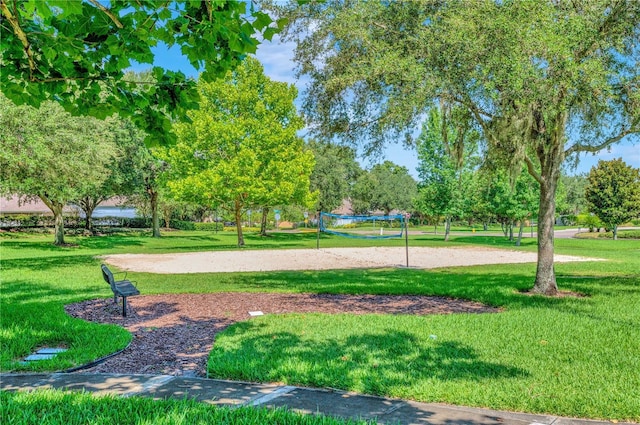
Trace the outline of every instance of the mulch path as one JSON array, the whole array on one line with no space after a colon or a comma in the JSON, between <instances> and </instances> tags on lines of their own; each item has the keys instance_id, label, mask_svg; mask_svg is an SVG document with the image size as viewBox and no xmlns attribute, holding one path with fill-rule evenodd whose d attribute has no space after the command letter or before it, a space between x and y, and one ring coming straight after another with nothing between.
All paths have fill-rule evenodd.
<instances>
[{"instance_id":1,"label":"mulch path","mask_svg":"<svg viewBox=\"0 0 640 425\"><path fill-rule=\"evenodd\" d=\"M311 294L241 293L213 293L209 294L170 294L132 297L128 299L128 314L126 318L121 316L121 301L114 305L113 298L90 300L65 306L67 313L74 317L98 323L118 324L130 331L133 336L131 344L121 353L82 371L101 373L158 374L204 376L209 352L212 348L216 335L235 322L251 320L250 311L261 311L265 314L301 313L400 314L422 315L460 313L480 313L497 312L501 310L479 303L442 297Z\"/></svg>"}]
</instances>

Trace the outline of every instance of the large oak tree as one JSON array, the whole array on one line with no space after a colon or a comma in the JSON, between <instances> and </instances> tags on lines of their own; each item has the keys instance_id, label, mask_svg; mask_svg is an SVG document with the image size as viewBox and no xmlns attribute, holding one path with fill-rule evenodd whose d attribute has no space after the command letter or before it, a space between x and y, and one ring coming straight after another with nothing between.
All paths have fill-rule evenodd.
<instances>
[{"instance_id":1,"label":"large oak tree","mask_svg":"<svg viewBox=\"0 0 640 425\"><path fill-rule=\"evenodd\" d=\"M110 172L109 167L119 151L106 122L91 118L74 117L67 113L57 104L47 101L38 109L28 106L15 107L6 99L0 96L0 193L7 195L17 195L27 198L38 198L53 212L55 224L55 245L65 245L63 208L72 201L82 197L104 182Z\"/></svg>"},{"instance_id":2,"label":"large oak tree","mask_svg":"<svg viewBox=\"0 0 640 425\"><path fill-rule=\"evenodd\" d=\"M465 108L472 116L489 144L489 153L507 159L517 171L523 162L540 186L538 234L538 261L533 292L552 295L557 292L554 264L554 235L555 195L562 164L567 157L584 152L596 152L625 138L636 138L640 128L640 2L607 0L541 1L443 1L371 2L330 0L322 3L273 7L274 12L291 19L285 38L298 41L295 56L301 74L311 78L303 106L315 129L326 137L337 136L348 141L376 146L403 138L410 144L426 112L440 101Z\"/></svg>"}]
</instances>

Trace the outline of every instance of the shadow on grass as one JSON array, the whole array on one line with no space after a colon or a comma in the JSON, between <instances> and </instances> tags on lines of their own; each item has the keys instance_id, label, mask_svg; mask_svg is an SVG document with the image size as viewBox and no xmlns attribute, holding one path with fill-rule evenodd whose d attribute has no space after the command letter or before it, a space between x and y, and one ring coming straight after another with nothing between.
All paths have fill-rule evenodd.
<instances>
[{"instance_id":1,"label":"shadow on grass","mask_svg":"<svg viewBox=\"0 0 640 425\"><path fill-rule=\"evenodd\" d=\"M107 295L111 293L107 285L89 284L73 288L67 287L63 288L53 285L39 284L23 279L2 281L2 303L21 304L22 309L29 307L30 311L37 313L38 309L44 310L49 307L44 306L52 300L60 300L65 303L72 302L76 300L91 298ZM8 315L9 311L5 310L3 315ZM59 302L54 302L54 304L59 304Z\"/></svg>"},{"instance_id":2,"label":"shadow on grass","mask_svg":"<svg viewBox=\"0 0 640 425\"><path fill-rule=\"evenodd\" d=\"M467 380L479 381L498 378L527 377L529 372L520 368L481 360L473 348L460 341L448 341L420 340L411 334L388 329L383 333L366 333L349 336L345 339L335 339L330 336L320 339L303 338L290 332L268 332L261 328L262 324L250 321L236 324L228 328L221 336L221 343L215 345L210 355L208 366L209 375L213 377L274 382L322 387L334 387L372 394L389 394L390 388L433 379L444 381ZM233 341L229 344L225 344L227 338Z\"/></svg>"},{"instance_id":3,"label":"shadow on grass","mask_svg":"<svg viewBox=\"0 0 640 425\"><path fill-rule=\"evenodd\" d=\"M81 247L90 249L105 250L127 247L144 246L144 241L143 237L135 237L124 235L109 235L107 236L95 236L80 238L75 242Z\"/></svg>"},{"instance_id":4,"label":"shadow on grass","mask_svg":"<svg viewBox=\"0 0 640 425\"><path fill-rule=\"evenodd\" d=\"M426 235L424 236L417 236L412 238L409 242L410 246L412 241L418 242L429 242L429 245L439 247L449 247L456 244L467 245L465 244L475 245L492 246L507 249L516 249L524 247L537 247L537 239L525 237L521 240L521 246L519 247L515 246L515 241L511 241L506 237L499 235L479 235L475 236L453 235L450 236L450 241L444 241L444 235Z\"/></svg>"},{"instance_id":5,"label":"shadow on grass","mask_svg":"<svg viewBox=\"0 0 640 425\"><path fill-rule=\"evenodd\" d=\"M65 240L73 246L58 246L53 244L53 238L50 242L41 240L35 241L26 240L22 238L14 240L2 240L2 246L8 249L29 249L38 251L55 252L73 252L84 248L105 250L124 247L139 246L143 246L143 241L138 237L109 235L111 236L96 236L76 238L72 237L66 237Z\"/></svg>"},{"instance_id":6,"label":"shadow on grass","mask_svg":"<svg viewBox=\"0 0 640 425\"><path fill-rule=\"evenodd\" d=\"M99 265L93 255L76 255L74 256L69 255L65 256L51 256L36 258L35 257L16 259L2 260L2 269L5 271L9 271L19 269L27 269L30 271L41 271L45 270L84 266L88 266ZM96 266L96 269L99 273L99 267Z\"/></svg>"},{"instance_id":7,"label":"shadow on grass","mask_svg":"<svg viewBox=\"0 0 640 425\"><path fill-rule=\"evenodd\" d=\"M467 271L463 273L448 270L444 271L435 271L408 269L387 269L273 272L267 273L221 274L209 275L219 290L223 291L227 286L238 285L242 290L261 291L351 294L395 295L426 295L458 298L476 301L497 307L517 308L524 307L561 307L574 303L590 303L590 298L555 298L525 295L520 292L532 289L535 269L531 266L531 274L510 272L504 273L499 270L493 273L482 273ZM186 280L187 276L173 275L173 279ZM162 276L157 279L167 279Z\"/></svg>"},{"instance_id":8,"label":"shadow on grass","mask_svg":"<svg viewBox=\"0 0 640 425\"><path fill-rule=\"evenodd\" d=\"M62 246L58 246L53 244L53 238L50 242L44 241L38 241L38 242L26 240L21 238L16 240L3 240L2 242L3 248L8 249L29 249L37 251L56 252L71 252L75 251L79 247Z\"/></svg>"}]
</instances>

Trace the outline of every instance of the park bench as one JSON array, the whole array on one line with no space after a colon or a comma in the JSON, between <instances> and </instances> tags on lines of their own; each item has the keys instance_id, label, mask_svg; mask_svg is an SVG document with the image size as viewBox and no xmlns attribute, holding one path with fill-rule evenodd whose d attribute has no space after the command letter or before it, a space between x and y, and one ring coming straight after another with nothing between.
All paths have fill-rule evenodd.
<instances>
[{"instance_id":1,"label":"park bench","mask_svg":"<svg viewBox=\"0 0 640 425\"><path fill-rule=\"evenodd\" d=\"M123 302L122 307L122 313L123 317L126 317L126 297L131 296L140 295L139 291L132 282L126 279L126 273L124 279L116 281L113 274L106 265L102 264L101 267L104 280L109 284L114 295L114 303L117 303L117 298L118 296L122 297Z\"/></svg>"}]
</instances>

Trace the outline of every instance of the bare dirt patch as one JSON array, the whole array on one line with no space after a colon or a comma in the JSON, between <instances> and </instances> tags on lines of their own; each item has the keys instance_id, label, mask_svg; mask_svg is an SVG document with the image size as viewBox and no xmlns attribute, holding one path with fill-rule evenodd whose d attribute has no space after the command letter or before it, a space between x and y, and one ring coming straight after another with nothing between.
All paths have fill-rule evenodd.
<instances>
[{"instance_id":1,"label":"bare dirt patch","mask_svg":"<svg viewBox=\"0 0 640 425\"><path fill-rule=\"evenodd\" d=\"M217 293L213 294L182 294L142 296L132 298L128 301L129 309L127 318L121 316L121 305L113 303L112 298L86 301L68 305L64 308L71 316L95 322L117 324L129 330L134 337L130 346L121 353L87 370L96 373L137 373L205 376L208 352L212 349L216 334L238 321L251 320L250 311L261 311L265 314L302 313L318 312L332 314L342 313L359 314L411 314L418 315L460 313L479 313L496 312L501 310L478 303L441 297L304 294L240 293Z\"/></svg>"},{"instance_id":2,"label":"bare dirt patch","mask_svg":"<svg viewBox=\"0 0 640 425\"><path fill-rule=\"evenodd\" d=\"M405 247L370 247L368 248L330 248L318 249L261 250L212 251L204 252L159 254L122 254L105 256L104 261L123 270L167 274L186 273L238 272L285 270L314 270L403 267L407 264ZM486 248L471 248L463 247L443 248L409 247L409 267L425 269L445 267L513 263L536 263L537 253ZM556 255L554 260L558 262L581 261L594 261L594 259L574 256Z\"/></svg>"}]
</instances>

